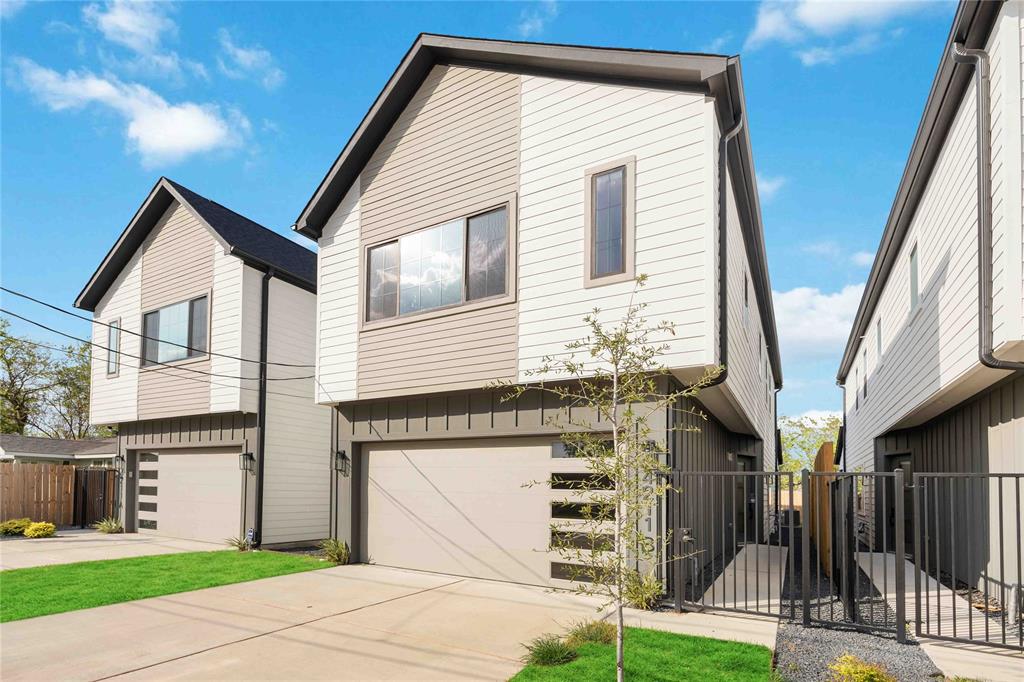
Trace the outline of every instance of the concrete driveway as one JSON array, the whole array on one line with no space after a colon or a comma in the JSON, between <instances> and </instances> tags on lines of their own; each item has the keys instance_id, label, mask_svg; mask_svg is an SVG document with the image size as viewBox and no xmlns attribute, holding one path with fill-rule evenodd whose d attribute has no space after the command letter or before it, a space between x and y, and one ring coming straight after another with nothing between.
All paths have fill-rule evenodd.
<instances>
[{"instance_id":1,"label":"concrete driveway","mask_svg":"<svg viewBox=\"0 0 1024 682\"><path fill-rule=\"evenodd\" d=\"M228 549L226 545L219 543L210 543L191 540L160 537L143 534L103 534L91 530L61 530L54 537L33 539L18 537L6 537L0 540L0 570L88 561L196 551L207 551Z\"/></svg>"},{"instance_id":2,"label":"concrete driveway","mask_svg":"<svg viewBox=\"0 0 1024 682\"><path fill-rule=\"evenodd\" d=\"M218 680L349 679L354 680L507 679L521 667L522 643L544 632L559 632L572 621L596 616L595 602L564 593L555 594L536 588L357 564L2 624L0 628L0 676L5 680L95 680L108 678Z\"/></svg>"}]
</instances>

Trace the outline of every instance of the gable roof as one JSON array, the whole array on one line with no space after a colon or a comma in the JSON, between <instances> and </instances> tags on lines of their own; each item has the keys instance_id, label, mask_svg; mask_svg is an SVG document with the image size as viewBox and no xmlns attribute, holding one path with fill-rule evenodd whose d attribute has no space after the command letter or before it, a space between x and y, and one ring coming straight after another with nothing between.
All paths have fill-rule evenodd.
<instances>
[{"instance_id":1,"label":"gable roof","mask_svg":"<svg viewBox=\"0 0 1024 682\"><path fill-rule=\"evenodd\" d=\"M30 454L71 456L78 455L117 454L117 445L116 438L98 439L86 439L78 440L23 436L16 434L0 434L0 446L6 454Z\"/></svg>"},{"instance_id":2,"label":"gable roof","mask_svg":"<svg viewBox=\"0 0 1024 682\"><path fill-rule=\"evenodd\" d=\"M700 92L715 98L720 127L725 129L744 117L744 96L739 58L720 55L493 40L430 34L419 35L299 215L293 229L316 241L326 223L435 64L485 66L515 73L552 75L596 82L619 83ZM744 236L776 386L781 387L782 375L763 237L763 231L748 126L744 125L729 153L730 173L745 190L736 197L741 209L752 219L743 222Z\"/></svg>"},{"instance_id":3,"label":"gable roof","mask_svg":"<svg viewBox=\"0 0 1024 682\"><path fill-rule=\"evenodd\" d=\"M861 338L867 333L867 329L937 161L960 104L970 84L973 72L971 66L957 64L949 57L952 43L962 43L968 48L984 48L1004 2L987 2L976 0L962 0L958 7L911 149L854 321L837 375L837 381L843 384L852 366Z\"/></svg>"},{"instance_id":4,"label":"gable roof","mask_svg":"<svg viewBox=\"0 0 1024 682\"><path fill-rule=\"evenodd\" d=\"M303 246L165 177L160 177L144 202L76 299L74 306L91 312L173 202L177 201L191 210L194 214L226 247L229 253L260 270L274 269L275 275L292 284L315 293L316 273L316 254Z\"/></svg>"}]
</instances>

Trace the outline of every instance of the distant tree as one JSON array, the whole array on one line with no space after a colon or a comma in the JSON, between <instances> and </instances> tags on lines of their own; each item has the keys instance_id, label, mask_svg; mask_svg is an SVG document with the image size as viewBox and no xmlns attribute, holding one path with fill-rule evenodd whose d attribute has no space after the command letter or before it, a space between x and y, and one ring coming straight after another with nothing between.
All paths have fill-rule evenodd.
<instances>
[{"instance_id":1,"label":"distant tree","mask_svg":"<svg viewBox=\"0 0 1024 682\"><path fill-rule=\"evenodd\" d=\"M30 421L31 426L42 434L52 438L81 439L97 435L89 423L89 411L91 364L91 346L86 343L66 346L61 355L51 360L49 389L44 393L38 409Z\"/></svg>"},{"instance_id":2,"label":"distant tree","mask_svg":"<svg viewBox=\"0 0 1024 682\"><path fill-rule=\"evenodd\" d=\"M25 340L10 333L8 320L0 319L0 432L24 435L34 418L39 414L53 380L52 372L53 362L47 353Z\"/></svg>"},{"instance_id":3,"label":"distant tree","mask_svg":"<svg viewBox=\"0 0 1024 682\"><path fill-rule=\"evenodd\" d=\"M836 442L843 417L837 414L830 414L819 417L780 417L779 425L784 453L783 463L780 468L784 471L797 472L805 468L812 470L814 459L823 442Z\"/></svg>"}]
</instances>

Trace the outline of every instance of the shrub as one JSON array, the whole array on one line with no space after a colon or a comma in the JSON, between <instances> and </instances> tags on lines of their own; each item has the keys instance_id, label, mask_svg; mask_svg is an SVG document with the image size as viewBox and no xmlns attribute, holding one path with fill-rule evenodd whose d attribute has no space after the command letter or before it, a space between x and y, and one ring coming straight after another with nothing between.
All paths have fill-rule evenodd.
<instances>
[{"instance_id":1,"label":"shrub","mask_svg":"<svg viewBox=\"0 0 1024 682\"><path fill-rule=\"evenodd\" d=\"M577 648L585 643L610 644L615 643L616 633L616 626L608 621L598 620L583 621L573 624L567 635L566 643L573 648Z\"/></svg>"},{"instance_id":2,"label":"shrub","mask_svg":"<svg viewBox=\"0 0 1024 682\"><path fill-rule=\"evenodd\" d=\"M28 518L21 518L17 519L11 519L0 524L0 534L7 536L11 536L24 535L26 529L33 522Z\"/></svg>"},{"instance_id":3,"label":"shrub","mask_svg":"<svg viewBox=\"0 0 1024 682\"><path fill-rule=\"evenodd\" d=\"M328 561L336 564L343 565L348 564L350 560L350 550L347 544L343 541L331 538L322 541L319 546L324 558Z\"/></svg>"},{"instance_id":4,"label":"shrub","mask_svg":"<svg viewBox=\"0 0 1024 682\"><path fill-rule=\"evenodd\" d=\"M246 551L250 549L248 541L245 537L237 537L227 538L225 541L229 546L236 549L241 552Z\"/></svg>"},{"instance_id":5,"label":"shrub","mask_svg":"<svg viewBox=\"0 0 1024 682\"><path fill-rule=\"evenodd\" d=\"M123 526L117 518L113 517L107 517L93 524L93 528L99 532L107 534L117 534L123 532Z\"/></svg>"},{"instance_id":6,"label":"shrub","mask_svg":"<svg viewBox=\"0 0 1024 682\"><path fill-rule=\"evenodd\" d=\"M527 664L543 666L553 666L570 662L577 657L576 651L558 637L554 635L543 635L524 645L527 650L527 654L524 659Z\"/></svg>"},{"instance_id":7,"label":"shrub","mask_svg":"<svg viewBox=\"0 0 1024 682\"><path fill-rule=\"evenodd\" d=\"M850 654L845 654L835 660L829 667L832 674L830 678L831 682L896 682L896 678L881 666L866 662Z\"/></svg>"},{"instance_id":8,"label":"shrub","mask_svg":"<svg viewBox=\"0 0 1024 682\"><path fill-rule=\"evenodd\" d=\"M56 531L56 527L54 524L47 522L36 522L31 524L24 530L24 536L31 538L44 538L53 536Z\"/></svg>"},{"instance_id":9,"label":"shrub","mask_svg":"<svg viewBox=\"0 0 1024 682\"><path fill-rule=\"evenodd\" d=\"M626 603L630 606L639 609L648 610L652 608L662 596L662 584L653 572L643 574L631 569L626 575L624 594Z\"/></svg>"}]
</instances>

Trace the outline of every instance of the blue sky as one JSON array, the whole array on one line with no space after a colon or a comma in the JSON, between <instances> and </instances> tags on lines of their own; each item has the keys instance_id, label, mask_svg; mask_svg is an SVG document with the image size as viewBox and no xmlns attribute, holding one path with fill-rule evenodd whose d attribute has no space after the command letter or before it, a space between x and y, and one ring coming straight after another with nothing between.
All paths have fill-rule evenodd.
<instances>
[{"instance_id":1,"label":"blue sky","mask_svg":"<svg viewBox=\"0 0 1024 682\"><path fill-rule=\"evenodd\" d=\"M4 285L68 307L159 176L164 174L284 234L418 32L637 48L741 54L786 381L780 400L781 415L839 409L834 373L956 8L954 2L853 2L584 3L580 2L498 3L64 3L0 0L0 58L2 62L0 141L0 263ZM86 335L88 324L3 296L4 306L72 333ZM18 322L16 331L51 341L58 338Z\"/></svg>"}]
</instances>

